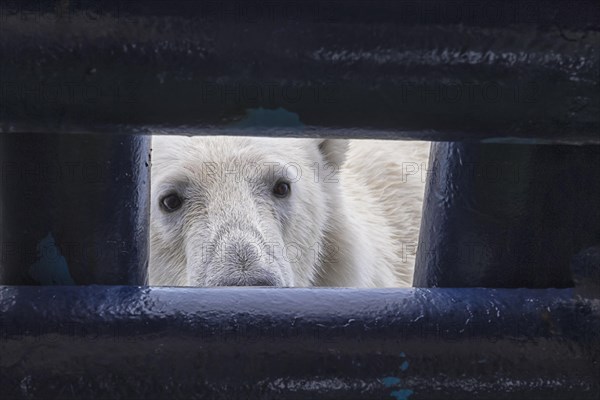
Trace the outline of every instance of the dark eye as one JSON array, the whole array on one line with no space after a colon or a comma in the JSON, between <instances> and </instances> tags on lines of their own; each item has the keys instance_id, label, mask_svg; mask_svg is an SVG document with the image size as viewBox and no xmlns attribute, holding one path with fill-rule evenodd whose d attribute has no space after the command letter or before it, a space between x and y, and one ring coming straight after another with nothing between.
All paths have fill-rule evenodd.
<instances>
[{"instance_id":1,"label":"dark eye","mask_svg":"<svg viewBox=\"0 0 600 400\"><path fill-rule=\"evenodd\" d=\"M281 181L277 183L276 183L273 189L273 192L275 196L282 198L289 196L291 189L290 184L287 182Z\"/></svg>"},{"instance_id":2,"label":"dark eye","mask_svg":"<svg viewBox=\"0 0 600 400\"><path fill-rule=\"evenodd\" d=\"M182 199L176 194L169 194L162 198L161 203L163 209L169 212L175 211L176 210L180 208L182 204Z\"/></svg>"}]
</instances>

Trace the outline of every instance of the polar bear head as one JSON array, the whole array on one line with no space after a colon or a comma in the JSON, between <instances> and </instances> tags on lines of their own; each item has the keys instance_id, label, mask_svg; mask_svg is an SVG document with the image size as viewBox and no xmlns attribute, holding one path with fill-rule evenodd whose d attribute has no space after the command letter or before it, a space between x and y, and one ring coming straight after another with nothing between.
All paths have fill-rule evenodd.
<instances>
[{"instance_id":1,"label":"polar bear head","mask_svg":"<svg viewBox=\"0 0 600 400\"><path fill-rule=\"evenodd\" d=\"M210 137L154 136L152 160L150 283L154 285L169 284L188 286L310 286L319 273L319 268L327 252L335 251L327 241L327 230L341 190L339 171L348 145L345 140L260 138L254 137Z\"/></svg>"}]
</instances>

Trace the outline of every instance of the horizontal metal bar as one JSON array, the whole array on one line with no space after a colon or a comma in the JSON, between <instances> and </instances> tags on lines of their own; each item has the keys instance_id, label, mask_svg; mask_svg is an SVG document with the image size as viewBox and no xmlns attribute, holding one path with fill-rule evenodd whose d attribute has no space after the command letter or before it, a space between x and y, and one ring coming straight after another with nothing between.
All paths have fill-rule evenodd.
<instances>
[{"instance_id":1,"label":"horizontal metal bar","mask_svg":"<svg viewBox=\"0 0 600 400\"><path fill-rule=\"evenodd\" d=\"M565 1L438 0L422 1L234 1L214 2L166 1L48 2L27 0L2 2L0 6L1 29L0 42L0 131L5 132L151 132L162 127L164 132L195 134L249 134L258 135L407 138L431 140L529 140L577 143L598 143L600 100L598 88L600 13L595 0Z\"/></svg>"},{"instance_id":2,"label":"horizontal metal bar","mask_svg":"<svg viewBox=\"0 0 600 400\"><path fill-rule=\"evenodd\" d=\"M71 287L5 287L0 287L0 388L4 398L244 398L281 399L296 398L499 399L597 399L600 393L600 300L580 298L572 289L413 289L391 290L224 288L220 289L87 286Z\"/></svg>"}]
</instances>

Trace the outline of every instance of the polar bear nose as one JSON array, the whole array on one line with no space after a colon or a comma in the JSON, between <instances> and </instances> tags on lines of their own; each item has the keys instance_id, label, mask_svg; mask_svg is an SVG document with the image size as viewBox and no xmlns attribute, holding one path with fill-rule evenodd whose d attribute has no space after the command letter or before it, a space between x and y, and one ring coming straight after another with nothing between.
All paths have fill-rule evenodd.
<instances>
[{"instance_id":1,"label":"polar bear nose","mask_svg":"<svg viewBox=\"0 0 600 400\"><path fill-rule=\"evenodd\" d=\"M219 280L216 284L216 286L276 286L281 285L275 275L267 271L261 270L263 271L255 271L251 274L245 275L234 275L223 278Z\"/></svg>"}]
</instances>

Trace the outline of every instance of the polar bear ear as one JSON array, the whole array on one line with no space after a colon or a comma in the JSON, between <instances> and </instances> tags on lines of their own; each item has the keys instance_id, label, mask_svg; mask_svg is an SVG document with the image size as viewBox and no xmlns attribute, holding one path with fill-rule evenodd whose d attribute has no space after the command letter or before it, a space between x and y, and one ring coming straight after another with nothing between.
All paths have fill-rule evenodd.
<instances>
[{"instance_id":1,"label":"polar bear ear","mask_svg":"<svg viewBox=\"0 0 600 400\"><path fill-rule=\"evenodd\" d=\"M339 167L344 163L349 146L349 140L345 139L320 139L318 143L318 147L324 158L326 162L331 163Z\"/></svg>"}]
</instances>

